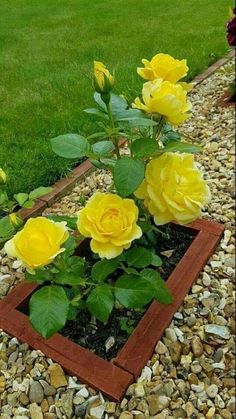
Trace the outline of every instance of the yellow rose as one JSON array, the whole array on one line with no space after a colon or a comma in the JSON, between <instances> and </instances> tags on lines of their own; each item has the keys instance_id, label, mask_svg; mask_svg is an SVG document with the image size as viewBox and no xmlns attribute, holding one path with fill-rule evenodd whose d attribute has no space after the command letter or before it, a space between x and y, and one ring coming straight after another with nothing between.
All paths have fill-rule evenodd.
<instances>
[{"instance_id":1,"label":"yellow rose","mask_svg":"<svg viewBox=\"0 0 236 419\"><path fill-rule=\"evenodd\" d=\"M114 84L114 79L113 75L111 75L109 71L103 63L98 61L94 61L94 87L97 92L101 94L106 94L110 92Z\"/></svg>"},{"instance_id":2,"label":"yellow rose","mask_svg":"<svg viewBox=\"0 0 236 419\"><path fill-rule=\"evenodd\" d=\"M159 157L154 159L148 163L146 168L145 179L138 189L135 194L139 199L144 199L144 203L150 212L154 217L154 221L156 225L161 225L172 221L176 221L181 224L186 224L196 219L201 215L201 211L205 205L210 201L210 191L206 181L202 178L202 174L197 168L192 154L164 153Z\"/></svg>"},{"instance_id":3,"label":"yellow rose","mask_svg":"<svg viewBox=\"0 0 236 419\"><path fill-rule=\"evenodd\" d=\"M186 89L179 84L173 84L168 81L163 81L160 79L155 80L157 81L144 83L142 92L142 96L143 102L137 97L134 102L132 107L140 109L148 113L152 114L156 113L165 117L167 121L174 125L178 125L187 119L191 115L187 112L192 108L191 103L187 101L187 93Z\"/></svg>"},{"instance_id":4,"label":"yellow rose","mask_svg":"<svg viewBox=\"0 0 236 419\"><path fill-rule=\"evenodd\" d=\"M184 59L182 60L174 59L171 55L161 53L154 56L150 61L143 59L142 62L144 64L144 68L137 68L137 73L143 78L147 80L152 81L160 77L163 81L168 81L172 83L175 83L182 78L185 77L189 69L187 65L187 61Z\"/></svg>"},{"instance_id":5,"label":"yellow rose","mask_svg":"<svg viewBox=\"0 0 236 419\"><path fill-rule=\"evenodd\" d=\"M0 168L0 185L2 184L6 184L7 182L7 176L5 172L4 172L2 168Z\"/></svg>"},{"instance_id":6,"label":"yellow rose","mask_svg":"<svg viewBox=\"0 0 236 419\"><path fill-rule=\"evenodd\" d=\"M101 258L111 259L114 258L122 253L124 249L128 249L131 245L132 241L141 237L142 235L142 229L136 224L138 219L138 209L133 200L129 199L123 199L119 196L115 194L96 192L88 201L85 207L79 211L77 224L79 232L84 236L92 239L90 245L93 252L98 253Z\"/></svg>"},{"instance_id":7,"label":"yellow rose","mask_svg":"<svg viewBox=\"0 0 236 419\"><path fill-rule=\"evenodd\" d=\"M36 217L28 220L22 230L15 234L15 236L5 244L5 249L8 255L12 257L15 257L22 261L27 267L32 269L50 264L57 255L65 250L60 247L67 239L69 236L65 222L53 222L53 221L43 217Z\"/></svg>"}]
</instances>

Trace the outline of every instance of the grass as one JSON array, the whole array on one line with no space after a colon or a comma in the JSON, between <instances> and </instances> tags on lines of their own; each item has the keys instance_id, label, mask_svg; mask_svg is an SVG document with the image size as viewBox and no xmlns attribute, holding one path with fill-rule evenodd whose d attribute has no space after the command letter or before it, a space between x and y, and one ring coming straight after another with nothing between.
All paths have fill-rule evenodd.
<instances>
[{"instance_id":1,"label":"grass","mask_svg":"<svg viewBox=\"0 0 236 419\"><path fill-rule=\"evenodd\" d=\"M136 73L136 68L144 57L148 59L158 52L166 52L177 58L187 58L190 69L189 78L193 77L228 51L225 33L225 24L228 18L228 8L231 4L231 0L128 0L99 0L95 1L81 0L9 0L0 4L0 35L2 50L0 61L0 98L0 139L1 143L0 164L11 176L10 192L29 191L37 186L50 184L69 170L71 163L55 156L51 151L48 138L67 132L81 132L86 133L95 128L88 116L83 113L82 109L92 104L92 91L90 79L93 59L100 60L116 70L116 91L134 97L140 92L141 82Z\"/></svg>"}]
</instances>

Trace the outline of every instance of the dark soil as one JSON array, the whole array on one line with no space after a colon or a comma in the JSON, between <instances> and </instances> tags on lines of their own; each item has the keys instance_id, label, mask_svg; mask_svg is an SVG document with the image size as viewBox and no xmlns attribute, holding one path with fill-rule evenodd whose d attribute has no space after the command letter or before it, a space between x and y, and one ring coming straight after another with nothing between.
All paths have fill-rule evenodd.
<instances>
[{"instance_id":1,"label":"dark soil","mask_svg":"<svg viewBox=\"0 0 236 419\"><path fill-rule=\"evenodd\" d=\"M106 325L98 321L92 323L90 313L81 311L76 319L68 322L66 326L62 329L60 333L74 342L92 351L102 358L109 360L115 357L127 340L132 330L127 331L121 330L120 321L124 325L128 320L128 325L134 328L139 322L147 308L140 310L129 310L124 308L114 309ZM189 230L176 227L169 229L170 238L164 238L161 235L157 245L157 254L161 256L163 262L162 267L158 269L163 279L167 280L173 270L181 259L192 242L194 237ZM168 257L161 255L162 251L173 250L172 256ZM106 348L108 340L112 341L109 349Z\"/></svg>"}]
</instances>

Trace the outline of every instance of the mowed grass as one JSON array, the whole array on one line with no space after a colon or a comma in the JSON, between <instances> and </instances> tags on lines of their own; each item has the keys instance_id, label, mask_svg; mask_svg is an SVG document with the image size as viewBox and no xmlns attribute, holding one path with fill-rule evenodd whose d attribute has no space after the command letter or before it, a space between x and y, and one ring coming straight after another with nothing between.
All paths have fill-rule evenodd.
<instances>
[{"instance_id":1,"label":"mowed grass","mask_svg":"<svg viewBox=\"0 0 236 419\"><path fill-rule=\"evenodd\" d=\"M187 58L190 69L189 80L228 51L225 33L225 25L228 18L228 6L232 4L230 0L99 0L8 0L0 3L0 43L1 47L0 62L0 142L0 165L9 173L11 180L9 187L10 192L28 191L40 185L48 185L67 172L73 163L56 157L50 149L49 138L68 132L77 132L86 133L95 129L95 125L82 110L92 104L91 76L93 60L102 60L110 69L114 68L116 73L116 92L125 94L131 99L139 94L142 83L136 72L136 67L140 65L142 57L149 59L158 52L168 53L179 59Z\"/></svg>"}]
</instances>

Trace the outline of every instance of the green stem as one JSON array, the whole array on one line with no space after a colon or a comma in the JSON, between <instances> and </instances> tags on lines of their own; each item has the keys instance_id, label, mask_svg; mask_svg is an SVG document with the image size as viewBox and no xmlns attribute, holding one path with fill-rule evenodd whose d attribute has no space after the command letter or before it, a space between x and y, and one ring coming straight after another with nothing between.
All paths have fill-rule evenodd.
<instances>
[{"instance_id":1,"label":"green stem","mask_svg":"<svg viewBox=\"0 0 236 419\"><path fill-rule=\"evenodd\" d=\"M163 126L165 122L164 118L162 117L161 116L159 123L157 127L155 138L155 139L159 140L158 139L161 133Z\"/></svg>"},{"instance_id":2,"label":"green stem","mask_svg":"<svg viewBox=\"0 0 236 419\"><path fill-rule=\"evenodd\" d=\"M110 137L115 147L115 151L116 151L117 158L120 158L119 142L119 139L112 135ZM110 104L111 103L106 103L107 110L109 119L111 126L112 129L115 129L115 125L113 116L111 111Z\"/></svg>"}]
</instances>

